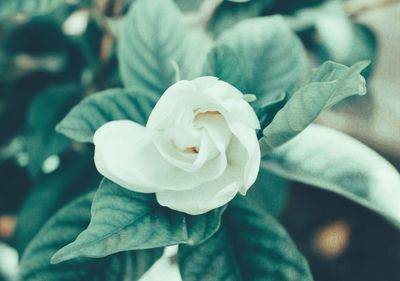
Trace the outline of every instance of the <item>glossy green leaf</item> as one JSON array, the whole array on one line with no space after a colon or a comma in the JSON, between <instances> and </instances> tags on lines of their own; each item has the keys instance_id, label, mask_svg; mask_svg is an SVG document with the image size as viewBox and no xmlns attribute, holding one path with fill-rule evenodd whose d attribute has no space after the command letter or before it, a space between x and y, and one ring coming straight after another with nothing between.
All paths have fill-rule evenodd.
<instances>
[{"instance_id":1,"label":"glossy green leaf","mask_svg":"<svg viewBox=\"0 0 400 281\"><path fill-rule=\"evenodd\" d=\"M214 280L255 280L272 281L313 280L306 260L299 252L287 233L272 216L254 207L252 202L243 197L237 197L228 208L223 217L223 224L219 231L208 240L197 246L191 246L181 245L178 252L178 258L183 281Z\"/></svg>"},{"instance_id":2,"label":"glossy green leaf","mask_svg":"<svg viewBox=\"0 0 400 281\"><path fill-rule=\"evenodd\" d=\"M181 19L182 15L176 5L172 0L137 0L131 7L129 12L124 20L120 34L118 54L120 65L120 69L122 80L127 87L133 86L138 87L155 92L160 96L169 86L176 82L177 78L188 79L198 75L208 49L207 44L208 41L202 36L198 37L188 33Z\"/></svg>"},{"instance_id":3,"label":"glossy green leaf","mask_svg":"<svg viewBox=\"0 0 400 281\"><path fill-rule=\"evenodd\" d=\"M67 155L61 160L60 167L54 172L48 175L42 177L37 181L28 195L24 200L17 214L16 227L13 236L14 245L17 249L19 253L23 253L27 245L34 237L51 216L68 202L80 194L92 190L97 187L101 179L94 166L93 159L93 151L85 148L82 152Z\"/></svg>"},{"instance_id":4,"label":"glossy green leaf","mask_svg":"<svg viewBox=\"0 0 400 281\"><path fill-rule=\"evenodd\" d=\"M283 92L270 95L259 98L254 102L251 103L251 104L255 111L259 119L260 123L260 127L263 128L267 127L272 121L274 117L280 109L284 106L287 101L287 95ZM261 130L256 133L260 139L262 136L262 132Z\"/></svg>"},{"instance_id":5,"label":"glossy green leaf","mask_svg":"<svg viewBox=\"0 0 400 281\"><path fill-rule=\"evenodd\" d=\"M140 90L118 89L110 89L93 95L87 98L73 108L65 118L57 125L56 130L74 140L81 142L92 142L93 135L98 128L105 123L110 121L124 119L129 119L141 124L145 124L150 113L155 103L155 97L148 93Z\"/></svg>"},{"instance_id":6,"label":"glossy green leaf","mask_svg":"<svg viewBox=\"0 0 400 281\"><path fill-rule=\"evenodd\" d=\"M52 257L52 262L55 263L79 257L102 257L123 251L154 248L174 245L179 243L196 244L200 243L212 235L219 228L220 220L224 207L213 210L205 214L197 216L191 216L163 207L157 203L154 195L138 193L125 189L104 178L95 197L92 208L92 219L87 229L80 234L74 242L64 247Z\"/></svg>"},{"instance_id":7,"label":"glossy green leaf","mask_svg":"<svg viewBox=\"0 0 400 281\"><path fill-rule=\"evenodd\" d=\"M366 62L358 63L349 68L343 65L332 62L327 62L318 68L313 70L309 78L305 81L303 86L296 90L284 107L276 114L271 124L263 130L264 137L262 143L262 149L265 151L278 146L286 142L298 134L317 118L321 111L332 106L338 102L350 96L357 95L364 95L366 92L365 80L359 73L370 63Z\"/></svg>"},{"instance_id":8,"label":"glossy green leaf","mask_svg":"<svg viewBox=\"0 0 400 281\"><path fill-rule=\"evenodd\" d=\"M185 246L180 246L178 254L179 268L183 281L200 281L211 280L238 281L242 280L240 276L240 272L234 255L232 253L232 246L227 236L226 229L222 226L209 240L195 247Z\"/></svg>"},{"instance_id":9,"label":"glossy green leaf","mask_svg":"<svg viewBox=\"0 0 400 281\"><path fill-rule=\"evenodd\" d=\"M274 94L288 91L293 88L296 82L303 77L307 69L307 62L304 48L299 40L280 16L272 16L243 21L235 26L231 29L224 32L218 39L218 43L226 45L232 49L238 56L240 60L244 65L244 71L243 75L247 84L245 88L246 92L254 94L258 97L269 96Z\"/></svg>"},{"instance_id":10,"label":"glossy green leaf","mask_svg":"<svg viewBox=\"0 0 400 281\"><path fill-rule=\"evenodd\" d=\"M25 149L29 157L29 163L28 167L31 174L35 176L39 173L43 163L50 155L58 155L65 151L71 144L69 139L55 131L55 127L57 124L79 100L82 93L82 88L74 84L68 84L61 86L53 87L36 96L32 102L28 111L25 139Z\"/></svg>"},{"instance_id":11,"label":"glossy green leaf","mask_svg":"<svg viewBox=\"0 0 400 281\"><path fill-rule=\"evenodd\" d=\"M207 54L207 58L206 62L203 67L203 75L214 76L233 85L239 89L243 90L246 82L243 74L244 72L244 67L242 63L238 57L232 49L224 45L217 45Z\"/></svg>"},{"instance_id":12,"label":"glossy green leaf","mask_svg":"<svg viewBox=\"0 0 400 281\"><path fill-rule=\"evenodd\" d=\"M311 126L289 142L267 153L262 162L262 167L283 177L301 182L336 193L372 210L381 215L398 227L400 227L400 176L397 170L387 161L378 154L360 142L340 132L318 125L309 125Z\"/></svg>"},{"instance_id":13,"label":"glossy green leaf","mask_svg":"<svg viewBox=\"0 0 400 281\"><path fill-rule=\"evenodd\" d=\"M269 12L271 13L290 14L297 13L295 12L301 11L308 8L309 7L317 6L321 4L322 3L330 1L328 0L300 0L302 1L296 0L274 0L274 4L271 8Z\"/></svg>"},{"instance_id":14,"label":"glossy green leaf","mask_svg":"<svg viewBox=\"0 0 400 281\"><path fill-rule=\"evenodd\" d=\"M175 0L176 3L180 9L184 12L190 12L198 10L203 2L205 1L203 0L193 0L189 1L185 0Z\"/></svg>"},{"instance_id":15,"label":"glossy green leaf","mask_svg":"<svg viewBox=\"0 0 400 281\"><path fill-rule=\"evenodd\" d=\"M43 228L28 247L22 258L20 266L19 280L24 281L41 281L46 280L57 281L104 280L111 281L138 280L141 275L162 255L162 249L154 249L143 251L126 252L100 259L82 259L71 261L56 265L51 265L50 260L51 256L63 245L72 241L87 225L90 219L90 208L94 193L90 193L74 201L58 212Z\"/></svg>"},{"instance_id":16,"label":"glossy green leaf","mask_svg":"<svg viewBox=\"0 0 400 281\"><path fill-rule=\"evenodd\" d=\"M246 197L253 201L255 205L265 210L278 219L285 209L287 205L290 193L291 180L277 175L262 167L261 167L256 181L246 194Z\"/></svg>"},{"instance_id":17,"label":"glossy green leaf","mask_svg":"<svg viewBox=\"0 0 400 281\"><path fill-rule=\"evenodd\" d=\"M209 30L212 35L217 36L226 30L232 27L241 21L251 18L261 16L264 10L267 10L276 0L253 0L243 3L235 3L231 1L225 1L218 6L220 7L217 8L209 26Z\"/></svg>"}]
</instances>

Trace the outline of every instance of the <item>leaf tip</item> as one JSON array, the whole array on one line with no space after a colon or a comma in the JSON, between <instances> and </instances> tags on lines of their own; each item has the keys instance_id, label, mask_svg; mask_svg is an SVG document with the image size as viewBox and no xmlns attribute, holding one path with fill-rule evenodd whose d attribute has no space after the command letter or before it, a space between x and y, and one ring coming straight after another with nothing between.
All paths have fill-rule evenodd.
<instances>
[{"instance_id":1,"label":"leaf tip","mask_svg":"<svg viewBox=\"0 0 400 281\"><path fill-rule=\"evenodd\" d=\"M194 246L195 245L195 241L192 239L188 239L186 242L187 245Z\"/></svg>"},{"instance_id":2,"label":"leaf tip","mask_svg":"<svg viewBox=\"0 0 400 281\"><path fill-rule=\"evenodd\" d=\"M360 77L360 78L358 90L358 95L361 96L365 95L367 92L366 80L365 79L361 74Z\"/></svg>"},{"instance_id":3,"label":"leaf tip","mask_svg":"<svg viewBox=\"0 0 400 281\"><path fill-rule=\"evenodd\" d=\"M60 134L61 134L66 137L70 139L73 139L73 137L71 137L68 131L68 125L67 127L64 121L65 119L61 120L55 127L55 131Z\"/></svg>"},{"instance_id":4,"label":"leaf tip","mask_svg":"<svg viewBox=\"0 0 400 281\"><path fill-rule=\"evenodd\" d=\"M362 70L369 66L371 64L371 60L362 60L355 64L356 65Z\"/></svg>"},{"instance_id":5,"label":"leaf tip","mask_svg":"<svg viewBox=\"0 0 400 281\"><path fill-rule=\"evenodd\" d=\"M77 257L77 256L74 251L70 251L69 249L69 245L66 246L62 248L58 251L51 257L50 262L53 265L58 264L65 261L72 259Z\"/></svg>"},{"instance_id":6,"label":"leaf tip","mask_svg":"<svg viewBox=\"0 0 400 281\"><path fill-rule=\"evenodd\" d=\"M63 121L62 121L58 123L55 128L55 131L61 134L65 134L63 132L63 124L62 126Z\"/></svg>"},{"instance_id":7,"label":"leaf tip","mask_svg":"<svg viewBox=\"0 0 400 281\"><path fill-rule=\"evenodd\" d=\"M356 69L358 73L360 73L371 64L371 61L369 60L363 60L353 65L352 68ZM358 95L361 96L365 95L367 92L366 79L360 74L359 84Z\"/></svg>"},{"instance_id":8,"label":"leaf tip","mask_svg":"<svg viewBox=\"0 0 400 281\"><path fill-rule=\"evenodd\" d=\"M62 259L64 258L60 255L59 256L59 252L58 252L52 256L50 260L50 263L53 265L63 262L66 259Z\"/></svg>"}]
</instances>

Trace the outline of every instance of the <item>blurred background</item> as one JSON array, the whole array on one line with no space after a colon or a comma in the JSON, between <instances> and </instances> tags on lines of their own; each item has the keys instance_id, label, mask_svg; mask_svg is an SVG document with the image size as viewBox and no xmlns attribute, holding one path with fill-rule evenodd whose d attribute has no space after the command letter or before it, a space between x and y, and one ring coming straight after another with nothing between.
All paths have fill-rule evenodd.
<instances>
[{"instance_id":1,"label":"blurred background","mask_svg":"<svg viewBox=\"0 0 400 281\"><path fill-rule=\"evenodd\" d=\"M116 48L118 25L133 0L84 0L22 1L22 5L12 0L0 2L0 281L14 280L18 266L18 259L27 245L51 215L76 196L96 187L100 179L93 165L91 146L74 143L55 132L54 127L72 107L85 97L101 90L120 86ZM216 9L208 23L210 34L214 36L244 17L283 14L308 50L310 61L314 66L328 59L349 65L360 60L369 59L373 64L364 72L368 85L368 95L351 98L320 115L317 122L342 131L358 139L382 155L399 169L400 161L400 0L350 0L346 1L326 0L254 0L243 4L225 1ZM262 197L267 199L262 204L279 218L309 261L316 281L400 281L400 235L394 227L373 213L339 196L294 182L290 182L264 172L261 176L267 178L270 186ZM202 4L201 0L176 0L188 19L193 19L196 11Z\"/></svg>"}]
</instances>

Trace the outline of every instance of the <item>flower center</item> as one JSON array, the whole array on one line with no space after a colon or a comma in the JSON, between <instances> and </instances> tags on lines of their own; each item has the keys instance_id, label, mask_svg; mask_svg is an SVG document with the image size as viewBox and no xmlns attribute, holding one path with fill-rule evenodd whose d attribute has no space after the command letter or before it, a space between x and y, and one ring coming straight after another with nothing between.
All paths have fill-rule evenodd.
<instances>
[{"instance_id":1,"label":"flower center","mask_svg":"<svg viewBox=\"0 0 400 281\"><path fill-rule=\"evenodd\" d=\"M189 147L185 148L184 152L186 153L197 154L199 153L199 147L192 146L194 147Z\"/></svg>"},{"instance_id":2,"label":"flower center","mask_svg":"<svg viewBox=\"0 0 400 281\"><path fill-rule=\"evenodd\" d=\"M221 115L222 114L218 111L208 111L204 112L201 112L196 114L195 118L206 117Z\"/></svg>"}]
</instances>

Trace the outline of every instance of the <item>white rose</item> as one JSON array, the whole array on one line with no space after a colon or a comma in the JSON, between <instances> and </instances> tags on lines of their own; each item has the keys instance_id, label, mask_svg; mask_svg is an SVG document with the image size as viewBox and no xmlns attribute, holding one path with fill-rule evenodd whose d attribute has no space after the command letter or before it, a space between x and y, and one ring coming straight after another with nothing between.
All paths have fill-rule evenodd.
<instances>
[{"instance_id":1,"label":"white rose","mask_svg":"<svg viewBox=\"0 0 400 281\"><path fill-rule=\"evenodd\" d=\"M95 153L95 163L99 172L107 178L127 189L144 193L156 193L157 202L164 206L193 215L201 214L228 203L239 192L244 195L257 178L260 164L260 150L256 132L259 127L259 120L251 107L243 98L243 94L233 86L214 77L202 77L189 81L180 81L168 88L154 108L145 127L128 120L112 121L101 126L94 135Z\"/></svg>"}]
</instances>

